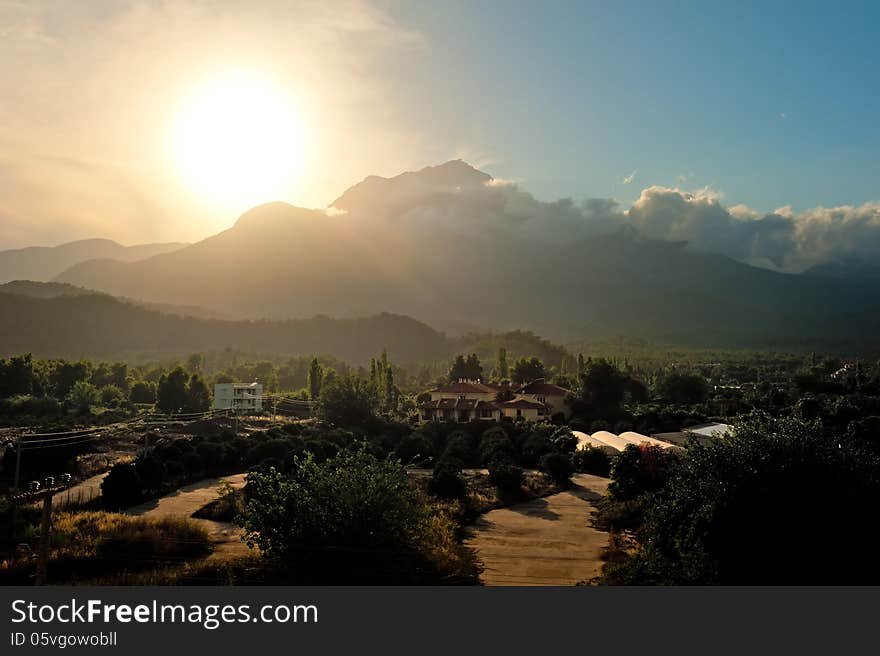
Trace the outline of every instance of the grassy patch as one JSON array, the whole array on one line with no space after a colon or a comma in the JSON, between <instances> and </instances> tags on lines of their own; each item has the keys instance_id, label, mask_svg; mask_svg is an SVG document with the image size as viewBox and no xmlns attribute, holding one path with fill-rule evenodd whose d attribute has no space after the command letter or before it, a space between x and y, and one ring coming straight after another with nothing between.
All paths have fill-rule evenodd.
<instances>
[{"instance_id":1,"label":"grassy patch","mask_svg":"<svg viewBox=\"0 0 880 656\"><path fill-rule=\"evenodd\" d=\"M95 511L82 513L60 512L53 517L53 525L49 569L50 583L70 583L100 577L113 577L120 573L141 571L183 562L205 556L211 549L208 533L196 523L186 519L170 518L155 519ZM27 584L34 572L35 562L31 559L19 559L0 562L0 581L4 584Z\"/></svg>"}]
</instances>

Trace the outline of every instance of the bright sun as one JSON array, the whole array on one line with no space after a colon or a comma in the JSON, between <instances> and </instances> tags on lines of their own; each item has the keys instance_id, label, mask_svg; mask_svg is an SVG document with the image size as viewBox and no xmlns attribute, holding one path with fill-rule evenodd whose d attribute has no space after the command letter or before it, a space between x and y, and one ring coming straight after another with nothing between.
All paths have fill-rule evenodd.
<instances>
[{"instance_id":1,"label":"bright sun","mask_svg":"<svg viewBox=\"0 0 880 656\"><path fill-rule=\"evenodd\" d=\"M305 159L305 132L301 117L293 100L280 85L258 75L245 73L228 73L211 79L194 89L184 103L172 127L171 142L174 157L181 173L200 195L222 206L246 206L279 199L296 180Z\"/></svg>"}]
</instances>

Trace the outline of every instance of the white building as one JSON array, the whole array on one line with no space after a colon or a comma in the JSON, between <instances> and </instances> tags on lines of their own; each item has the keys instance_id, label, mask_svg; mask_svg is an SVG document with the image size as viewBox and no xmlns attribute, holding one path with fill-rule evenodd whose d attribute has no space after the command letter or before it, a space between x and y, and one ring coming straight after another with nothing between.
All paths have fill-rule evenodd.
<instances>
[{"instance_id":1,"label":"white building","mask_svg":"<svg viewBox=\"0 0 880 656\"><path fill-rule=\"evenodd\" d=\"M261 413L262 409L263 388L261 384L257 382L251 383L219 383L214 386L214 409L221 410L232 409L238 413L249 414Z\"/></svg>"}]
</instances>

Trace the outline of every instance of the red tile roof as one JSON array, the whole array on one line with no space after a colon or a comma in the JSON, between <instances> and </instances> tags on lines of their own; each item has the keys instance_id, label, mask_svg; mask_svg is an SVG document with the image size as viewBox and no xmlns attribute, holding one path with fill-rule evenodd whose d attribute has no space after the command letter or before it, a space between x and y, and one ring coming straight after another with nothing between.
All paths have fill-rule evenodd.
<instances>
[{"instance_id":1,"label":"red tile roof","mask_svg":"<svg viewBox=\"0 0 880 656\"><path fill-rule=\"evenodd\" d=\"M569 390L554 384L545 382L545 379L538 379L520 387L517 391L523 394L550 396L564 396L568 394Z\"/></svg>"},{"instance_id":2,"label":"red tile roof","mask_svg":"<svg viewBox=\"0 0 880 656\"><path fill-rule=\"evenodd\" d=\"M498 392L501 387L477 382L468 382L460 381L443 386L430 390L430 393L479 394L493 394Z\"/></svg>"}]
</instances>

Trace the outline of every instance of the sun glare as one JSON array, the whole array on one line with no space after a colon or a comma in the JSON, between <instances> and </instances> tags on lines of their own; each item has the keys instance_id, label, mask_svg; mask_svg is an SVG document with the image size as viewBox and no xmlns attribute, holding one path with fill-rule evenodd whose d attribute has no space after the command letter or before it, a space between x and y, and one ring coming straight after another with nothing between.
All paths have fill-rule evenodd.
<instances>
[{"instance_id":1,"label":"sun glare","mask_svg":"<svg viewBox=\"0 0 880 656\"><path fill-rule=\"evenodd\" d=\"M242 207L282 198L295 182L305 159L306 137L302 119L292 98L280 85L258 75L237 73L223 75L209 80L194 89L184 102L172 127L171 144L174 158L181 174L200 196L219 205Z\"/></svg>"}]
</instances>

